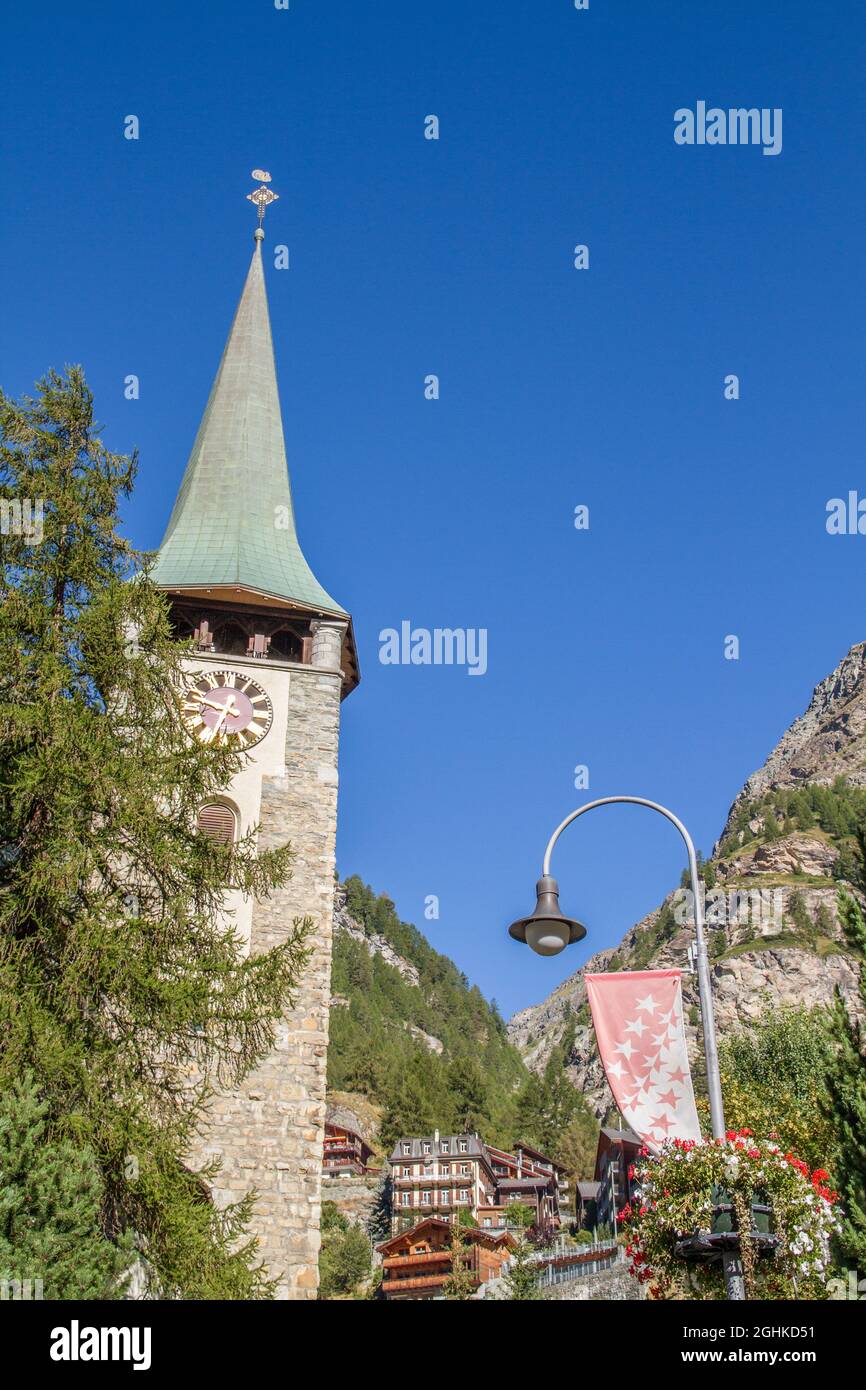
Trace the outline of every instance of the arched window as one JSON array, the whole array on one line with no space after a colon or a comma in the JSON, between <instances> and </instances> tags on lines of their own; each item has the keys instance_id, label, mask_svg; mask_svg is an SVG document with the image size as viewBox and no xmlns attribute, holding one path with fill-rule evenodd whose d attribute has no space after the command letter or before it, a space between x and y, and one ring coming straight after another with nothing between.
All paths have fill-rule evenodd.
<instances>
[{"instance_id":1,"label":"arched window","mask_svg":"<svg viewBox=\"0 0 866 1390\"><path fill-rule=\"evenodd\" d=\"M227 845L235 842L237 827L237 820L234 810L226 803L210 803L202 807L198 813L197 830L216 843Z\"/></svg>"}]
</instances>

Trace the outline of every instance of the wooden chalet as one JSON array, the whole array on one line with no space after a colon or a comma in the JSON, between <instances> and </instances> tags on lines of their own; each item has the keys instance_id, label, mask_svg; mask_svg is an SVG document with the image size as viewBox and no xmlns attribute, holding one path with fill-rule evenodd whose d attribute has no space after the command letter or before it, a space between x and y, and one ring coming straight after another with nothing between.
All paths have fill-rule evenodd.
<instances>
[{"instance_id":1,"label":"wooden chalet","mask_svg":"<svg viewBox=\"0 0 866 1390\"><path fill-rule=\"evenodd\" d=\"M599 1185L597 1196L597 1223L614 1229L616 1213L632 1198L633 1184L628 1175L631 1165L635 1163L642 1145L640 1137L631 1131L602 1127L599 1134L594 1178Z\"/></svg>"},{"instance_id":2,"label":"wooden chalet","mask_svg":"<svg viewBox=\"0 0 866 1390\"><path fill-rule=\"evenodd\" d=\"M453 1243L458 1228L445 1218L434 1216L424 1219L410 1229L400 1232L376 1247L383 1257L383 1274L380 1293L386 1300L431 1299L443 1296L442 1289L452 1271ZM464 1261L477 1288L497 1276L516 1245L514 1237L506 1229L459 1228L459 1236L465 1247Z\"/></svg>"},{"instance_id":3,"label":"wooden chalet","mask_svg":"<svg viewBox=\"0 0 866 1390\"><path fill-rule=\"evenodd\" d=\"M361 1175L378 1170L369 1168L369 1161L373 1154L373 1150L360 1134L344 1125L326 1121L325 1128L323 1158L323 1170L326 1175L337 1177L343 1175Z\"/></svg>"}]
</instances>

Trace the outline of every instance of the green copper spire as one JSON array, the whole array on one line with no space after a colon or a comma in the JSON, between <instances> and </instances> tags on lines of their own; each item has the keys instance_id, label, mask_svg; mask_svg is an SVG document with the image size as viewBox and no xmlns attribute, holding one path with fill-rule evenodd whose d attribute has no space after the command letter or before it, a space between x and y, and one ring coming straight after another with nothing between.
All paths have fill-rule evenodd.
<instances>
[{"instance_id":1,"label":"green copper spire","mask_svg":"<svg viewBox=\"0 0 866 1390\"><path fill-rule=\"evenodd\" d=\"M256 244L247 278L216 376L153 571L154 582L167 591L241 588L315 612L345 616L344 611L320 586L303 555L295 528L261 253L264 233L260 225L255 232Z\"/></svg>"}]
</instances>

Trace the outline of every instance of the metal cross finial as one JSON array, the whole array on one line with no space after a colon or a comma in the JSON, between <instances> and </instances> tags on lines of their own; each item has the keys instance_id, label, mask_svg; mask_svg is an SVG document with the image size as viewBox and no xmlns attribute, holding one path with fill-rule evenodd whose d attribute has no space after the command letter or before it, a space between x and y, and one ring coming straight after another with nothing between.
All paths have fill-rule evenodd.
<instances>
[{"instance_id":1,"label":"metal cross finial","mask_svg":"<svg viewBox=\"0 0 866 1390\"><path fill-rule=\"evenodd\" d=\"M269 204L277 200L279 196L274 191L267 187L271 180L271 175L266 171L259 169L254 169L251 176L258 181L260 186L246 196L251 201L258 206L258 225L262 225L265 212Z\"/></svg>"}]
</instances>

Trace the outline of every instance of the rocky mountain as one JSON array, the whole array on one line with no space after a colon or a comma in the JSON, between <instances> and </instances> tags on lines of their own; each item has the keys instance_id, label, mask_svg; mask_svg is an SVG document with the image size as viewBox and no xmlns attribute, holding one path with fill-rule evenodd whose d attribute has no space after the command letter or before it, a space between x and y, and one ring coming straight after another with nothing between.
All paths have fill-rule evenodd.
<instances>
[{"instance_id":1,"label":"rocky mountain","mask_svg":"<svg viewBox=\"0 0 866 1390\"><path fill-rule=\"evenodd\" d=\"M762 767L750 777L732 805L718 843L704 869L711 976L718 1031L723 1034L761 1015L768 1003L829 1004L837 988L854 1007L858 981L837 916L837 892L851 873L853 833L866 819L866 644L860 643L816 689L807 709L789 728ZM687 950L693 935L688 903L680 889L629 930L617 949L599 952L541 1003L518 1012L508 1024L508 1034L531 1070L542 1071L551 1051L571 1029L574 1035L565 1070L601 1118L613 1104L596 1050L583 973L617 969L688 968ZM696 977L686 972L683 987L689 1044L696 1073L702 1069Z\"/></svg>"}]
</instances>

